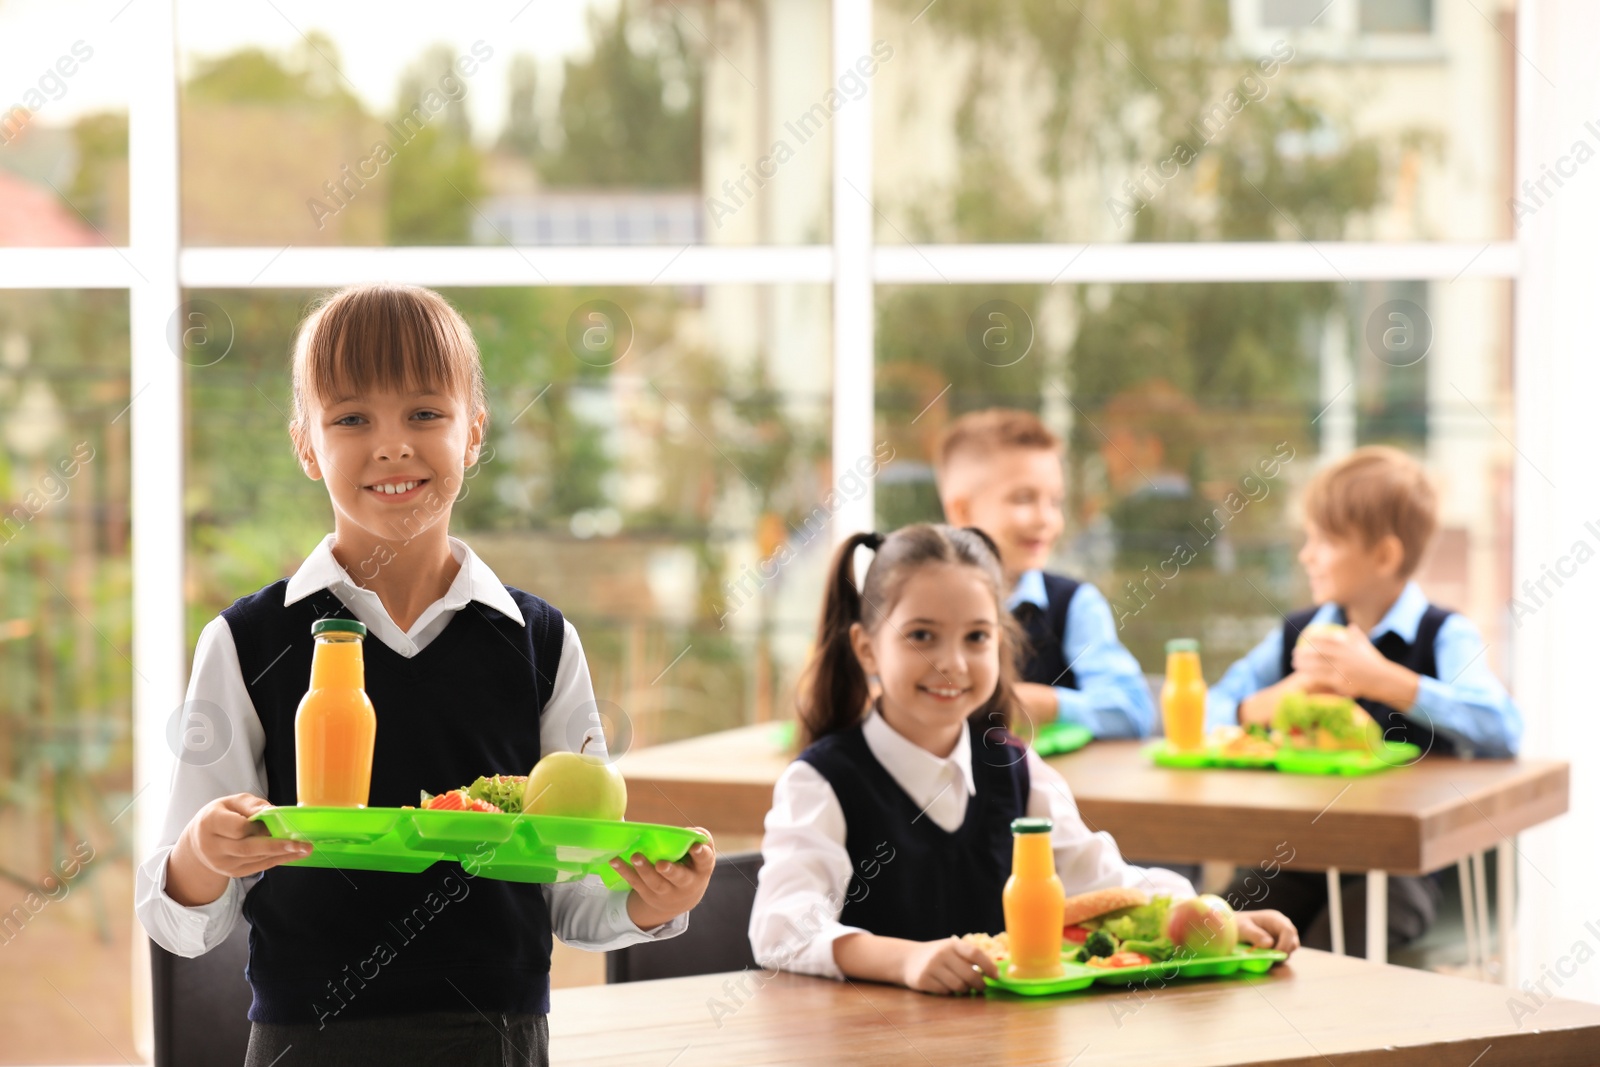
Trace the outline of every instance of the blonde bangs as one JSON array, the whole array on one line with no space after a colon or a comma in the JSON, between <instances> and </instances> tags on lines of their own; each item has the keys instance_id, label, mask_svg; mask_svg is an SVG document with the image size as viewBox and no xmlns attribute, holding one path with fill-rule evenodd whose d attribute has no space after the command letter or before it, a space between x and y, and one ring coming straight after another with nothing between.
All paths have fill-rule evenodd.
<instances>
[{"instance_id":1,"label":"blonde bangs","mask_svg":"<svg viewBox=\"0 0 1600 1067\"><path fill-rule=\"evenodd\" d=\"M487 409L479 351L465 322L441 295L420 287L397 285L367 285L343 289L331 295L303 321L296 343L293 366L294 432L303 433L308 427L311 400L326 407L346 398L377 392L428 392L462 398L474 413Z\"/></svg>"}]
</instances>

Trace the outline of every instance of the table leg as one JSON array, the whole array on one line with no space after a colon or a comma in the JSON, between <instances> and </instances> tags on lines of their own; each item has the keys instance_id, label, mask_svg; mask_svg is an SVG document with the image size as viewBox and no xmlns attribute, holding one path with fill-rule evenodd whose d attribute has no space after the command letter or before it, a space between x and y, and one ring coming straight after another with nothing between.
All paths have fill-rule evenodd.
<instances>
[{"instance_id":1,"label":"table leg","mask_svg":"<svg viewBox=\"0 0 1600 1067\"><path fill-rule=\"evenodd\" d=\"M1486 977L1486 968L1480 961L1476 933L1477 925L1474 920L1477 913L1474 901L1473 887L1468 859L1464 857L1458 861L1458 879L1460 891L1467 955L1467 966L1480 979Z\"/></svg>"},{"instance_id":2,"label":"table leg","mask_svg":"<svg viewBox=\"0 0 1600 1067\"><path fill-rule=\"evenodd\" d=\"M1387 875L1383 870L1367 871L1367 960L1376 963L1387 963Z\"/></svg>"},{"instance_id":3,"label":"table leg","mask_svg":"<svg viewBox=\"0 0 1600 1067\"><path fill-rule=\"evenodd\" d=\"M1500 981L1505 985L1514 986L1516 973L1516 912L1517 838L1513 835L1497 846L1497 874L1498 912L1501 958Z\"/></svg>"},{"instance_id":4,"label":"table leg","mask_svg":"<svg viewBox=\"0 0 1600 1067\"><path fill-rule=\"evenodd\" d=\"M1331 868L1327 871L1328 909L1332 952L1337 955L1345 955L1344 927L1342 909L1342 895L1340 883L1340 871L1336 868Z\"/></svg>"},{"instance_id":5,"label":"table leg","mask_svg":"<svg viewBox=\"0 0 1600 1067\"><path fill-rule=\"evenodd\" d=\"M1478 928L1478 941L1484 946L1485 976L1487 980L1491 958L1491 941L1489 931L1489 909L1486 885L1486 854L1481 851L1470 856L1471 861L1476 902L1476 913L1475 918Z\"/></svg>"}]
</instances>

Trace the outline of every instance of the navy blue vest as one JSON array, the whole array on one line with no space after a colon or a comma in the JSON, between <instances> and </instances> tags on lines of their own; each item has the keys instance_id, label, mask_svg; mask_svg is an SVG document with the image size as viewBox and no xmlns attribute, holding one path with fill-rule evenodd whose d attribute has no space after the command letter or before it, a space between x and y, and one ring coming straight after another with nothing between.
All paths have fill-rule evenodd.
<instances>
[{"instance_id":1,"label":"navy blue vest","mask_svg":"<svg viewBox=\"0 0 1600 1067\"><path fill-rule=\"evenodd\" d=\"M1079 688L1075 674L1064 657L1063 646L1070 603L1081 583L1065 576L1042 572L1048 608L1043 610L1029 601L1018 604L1013 613L1026 632L1028 643L1020 675L1022 681L1073 689Z\"/></svg>"},{"instance_id":2,"label":"navy blue vest","mask_svg":"<svg viewBox=\"0 0 1600 1067\"><path fill-rule=\"evenodd\" d=\"M1392 630L1385 633L1374 643L1377 650L1389 660L1425 677L1438 678L1435 644L1441 626L1453 611L1429 603L1419 623L1415 641L1409 644ZM1369 713L1382 729L1387 740L1415 744L1425 752L1453 755L1457 752L1454 742L1435 733L1432 727L1387 705L1365 699L1356 702ZM1280 667L1283 677L1293 672L1292 657L1295 644L1301 632L1310 623L1319 608L1313 607L1287 615L1283 628Z\"/></svg>"},{"instance_id":3,"label":"navy blue vest","mask_svg":"<svg viewBox=\"0 0 1600 1067\"><path fill-rule=\"evenodd\" d=\"M473 877L458 863L440 862L418 874L280 866L267 870L246 895L242 912L250 924L248 976L253 989L250 1020L272 1023L324 1022L425 1010L548 1013L551 929L542 886ZM369 805L375 807L417 805L421 789L436 793L493 773L527 774L540 757L539 723L562 652L564 631L561 613L535 596L507 587L527 622L525 626L477 602L468 603L427 647L408 660L371 637L364 643L365 685L378 719ZM294 719L309 682L313 647L310 626L318 618L353 616L333 594L324 590L285 607L286 579L241 599L223 611L237 648L243 678L264 732L268 799L276 806L293 806L297 798Z\"/></svg>"},{"instance_id":4,"label":"navy blue vest","mask_svg":"<svg viewBox=\"0 0 1600 1067\"><path fill-rule=\"evenodd\" d=\"M839 922L880 935L924 941L976 932L998 934L1005 926L1001 895L1012 865L1012 819L1025 816L1030 784L1025 745L1014 736L971 721L969 725L975 794L969 800L963 823L953 832L945 832L915 804L870 751L860 725L815 742L797 757L813 766L828 782L840 803L846 823L846 844L853 870Z\"/></svg>"}]
</instances>

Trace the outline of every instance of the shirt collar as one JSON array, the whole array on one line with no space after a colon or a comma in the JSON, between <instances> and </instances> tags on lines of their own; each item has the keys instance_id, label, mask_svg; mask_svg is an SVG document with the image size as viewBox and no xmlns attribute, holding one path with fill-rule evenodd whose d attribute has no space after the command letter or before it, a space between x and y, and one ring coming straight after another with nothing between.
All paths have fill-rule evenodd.
<instances>
[{"instance_id":1,"label":"shirt collar","mask_svg":"<svg viewBox=\"0 0 1600 1067\"><path fill-rule=\"evenodd\" d=\"M461 566L440 603L447 610L458 610L473 601L493 609L522 626L525 621L515 601L491 569L461 540L450 536L448 543L452 556ZM322 590L342 590L357 594L372 595L370 591L356 584L330 550L335 535L329 534L324 538L290 579L285 592L285 607Z\"/></svg>"},{"instance_id":2,"label":"shirt collar","mask_svg":"<svg viewBox=\"0 0 1600 1067\"><path fill-rule=\"evenodd\" d=\"M1409 644L1415 643L1421 620L1428 606L1428 599L1415 581L1408 581L1390 608L1369 634L1369 639L1374 641L1390 631ZM1313 622L1344 621L1346 617L1342 608L1338 604L1329 603L1323 605L1313 617Z\"/></svg>"},{"instance_id":3,"label":"shirt collar","mask_svg":"<svg viewBox=\"0 0 1600 1067\"><path fill-rule=\"evenodd\" d=\"M970 734L964 723L956 746L949 757L938 757L906 738L887 723L874 707L863 724L864 738L873 755L913 800L926 809L948 785L950 768L957 770L969 797L976 794L975 780L972 776Z\"/></svg>"},{"instance_id":4,"label":"shirt collar","mask_svg":"<svg viewBox=\"0 0 1600 1067\"><path fill-rule=\"evenodd\" d=\"M1005 606L1008 611L1014 611L1018 605L1025 602L1034 604L1042 610L1048 610L1048 602L1042 570L1034 569L1024 572L1019 578L1015 587L1006 601Z\"/></svg>"}]
</instances>

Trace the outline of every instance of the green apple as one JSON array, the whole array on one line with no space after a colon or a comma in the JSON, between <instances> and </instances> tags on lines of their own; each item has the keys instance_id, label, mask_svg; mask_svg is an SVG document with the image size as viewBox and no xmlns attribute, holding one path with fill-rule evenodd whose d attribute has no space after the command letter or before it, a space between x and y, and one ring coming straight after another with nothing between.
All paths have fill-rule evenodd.
<instances>
[{"instance_id":1,"label":"green apple","mask_svg":"<svg viewBox=\"0 0 1600 1067\"><path fill-rule=\"evenodd\" d=\"M621 821L624 816L627 800L625 781L615 767L601 757L586 754L579 752L557 751L542 757L530 774L523 794L523 812L533 814Z\"/></svg>"},{"instance_id":2,"label":"green apple","mask_svg":"<svg viewBox=\"0 0 1600 1067\"><path fill-rule=\"evenodd\" d=\"M1327 622L1309 624L1301 632L1296 642L1296 647L1308 638L1313 638L1324 635L1330 636L1343 634L1347 628L1342 624Z\"/></svg>"}]
</instances>

